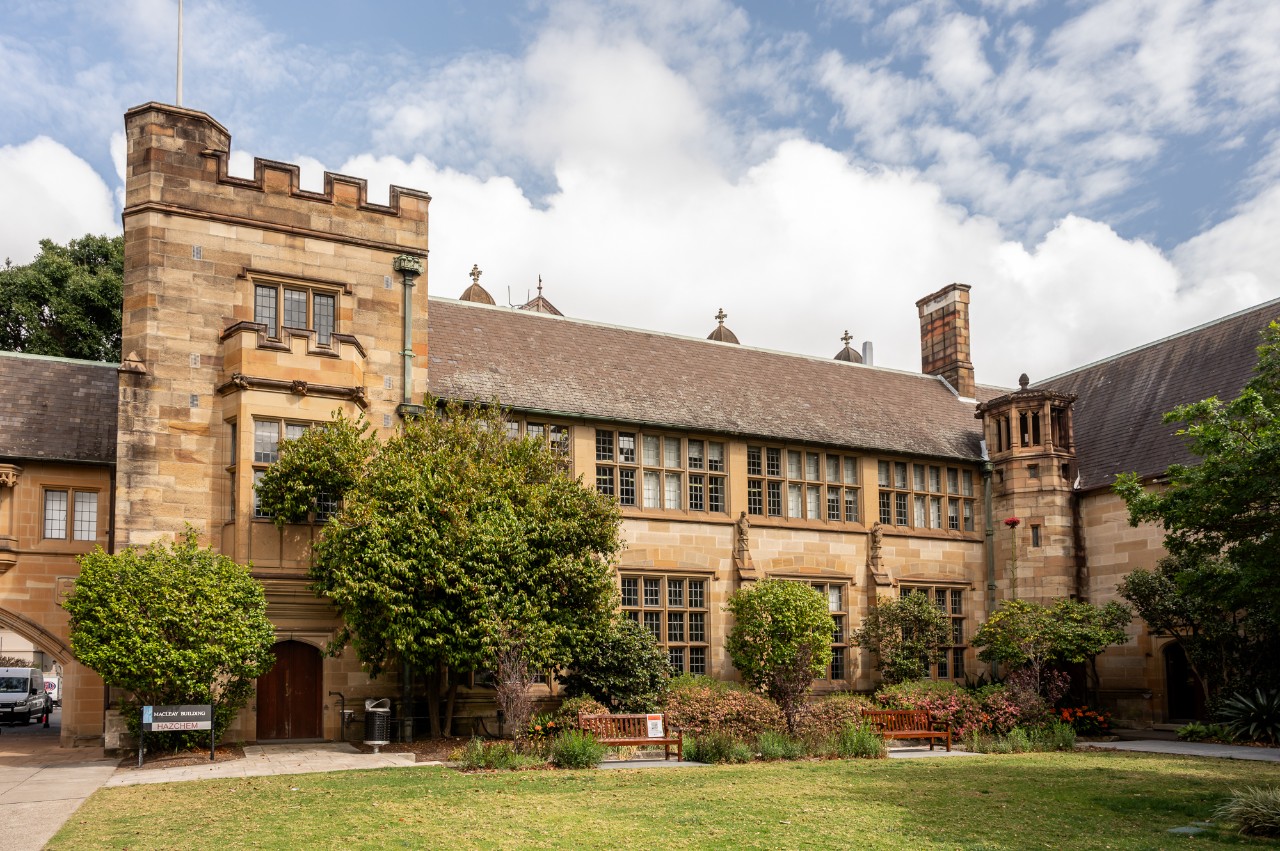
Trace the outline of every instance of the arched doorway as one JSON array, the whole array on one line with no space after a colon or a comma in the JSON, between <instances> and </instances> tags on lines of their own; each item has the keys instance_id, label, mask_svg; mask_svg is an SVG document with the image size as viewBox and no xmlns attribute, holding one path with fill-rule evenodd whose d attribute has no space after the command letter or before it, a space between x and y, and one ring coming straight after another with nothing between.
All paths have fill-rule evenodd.
<instances>
[{"instance_id":1,"label":"arched doorway","mask_svg":"<svg viewBox=\"0 0 1280 851\"><path fill-rule=\"evenodd\" d=\"M1181 646L1175 642L1167 644L1163 649L1167 700L1167 721L1182 721L1199 720L1205 718L1204 694L1200 679L1192 669Z\"/></svg>"},{"instance_id":2,"label":"arched doorway","mask_svg":"<svg viewBox=\"0 0 1280 851\"><path fill-rule=\"evenodd\" d=\"M257 681L257 737L258 741L305 740L317 740L322 738L322 662L320 650L308 644L292 640L279 643L272 648L276 658L274 667Z\"/></svg>"}]
</instances>

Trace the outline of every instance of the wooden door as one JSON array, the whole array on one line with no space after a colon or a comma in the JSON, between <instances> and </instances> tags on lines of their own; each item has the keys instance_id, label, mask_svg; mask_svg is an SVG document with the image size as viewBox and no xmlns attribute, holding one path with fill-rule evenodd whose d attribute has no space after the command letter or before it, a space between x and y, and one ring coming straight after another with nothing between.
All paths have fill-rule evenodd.
<instances>
[{"instance_id":1,"label":"wooden door","mask_svg":"<svg viewBox=\"0 0 1280 851\"><path fill-rule=\"evenodd\" d=\"M257 737L258 741L320 739L322 735L322 663L320 651L311 645L295 641L286 641L273 646L276 662L272 669L257 680Z\"/></svg>"}]
</instances>

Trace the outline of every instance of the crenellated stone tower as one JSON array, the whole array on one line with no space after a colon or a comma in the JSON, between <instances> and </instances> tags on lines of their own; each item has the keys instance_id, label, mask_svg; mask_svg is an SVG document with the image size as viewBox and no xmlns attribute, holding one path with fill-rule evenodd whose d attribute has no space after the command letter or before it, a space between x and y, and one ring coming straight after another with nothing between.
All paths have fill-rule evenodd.
<instances>
[{"instance_id":1,"label":"crenellated stone tower","mask_svg":"<svg viewBox=\"0 0 1280 851\"><path fill-rule=\"evenodd\" d=\"M1031 389L1026 375L1022 375L1019 390L978 404L976 416L981 419L993 472L993 517L997 596L1001 599L1017 598L1048 602L1058 598L1079 596L1084 585L1076 564L1074 500L1075 453L1072 426L1074 395Z\"/></svg>"}]
</instances>

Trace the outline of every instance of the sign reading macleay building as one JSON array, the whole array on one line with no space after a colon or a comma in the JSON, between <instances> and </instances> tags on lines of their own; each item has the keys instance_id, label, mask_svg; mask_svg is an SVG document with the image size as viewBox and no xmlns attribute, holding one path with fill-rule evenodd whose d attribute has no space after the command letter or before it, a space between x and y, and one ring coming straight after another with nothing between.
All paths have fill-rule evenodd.
<instances>
[{"instance_id":1,"label":"sign reading macleay building","mask_svg":"<svg viewBox=\"0 0 1280 851\"><path fill-rule=\"evenodd\" d=\"M918 300L923 372L876 368L847 344L831 360L765 351L740 344L722 315L706 340L579 321L562 315L543 293L522 308L497 307L474 275L458 301L433 294L462 291L466 281L428 282L428 194L393 186L388 205L369 203L364 180L326 173L322 193L301 190L297 166L257 159L252 179L229 176L230 133L203 112L152 103L128 111L123 363L107 365L0 354L0 625L15 630L64 664L64 744L101 742L110 698L95 675L74 662L59 601L76 577L75 556L99 544L110 551L172 537L190 523L215 548L252 568L266 590L279 661L228 735L243 740L339 738L343 719L325 695L341 691L348 701L399 694L399 683L368 679L352 655L322 656L339 625L330 606L307 589L306 566L319 524L277 527L255 507L253 481L276 460L280 444L340 410L366 417L385 437L430 395L509 405L512 433L541 436L563 453L572 472L619 501L627 546L616 566L622 609L657 637L675 670L730 679L724 599L744 583L768 576L807 582L823 593L837 622L833 660L816 692L874 688L871 659L848 640L878 596L923 590L951 617L953 643L930 675L960 681L983 670L968 640L996 603L1012 595L1013 534L1018 536L1017 596L1045 601L1069 595L1099 604L1114 598L1117 579L1162 555L1157 528L1129 528L1123 503L1108 490L1115 473L1133 470L1152 479L1186 454L1160 415L1179 403L1236 393L1250 375L1258 333L1280 311L1274 302L1048 380L999 389L977 383L970 355L970 287L954 283ZM1100 659L1104 698L1121 718L1144 724L1186 713L1186 663L1135 624L1135 640ZM493 713L492 691L468 676L458 704L459 730ZM1016 533L1000 521L1021 517Z\"/></svg>"}]
</instances>

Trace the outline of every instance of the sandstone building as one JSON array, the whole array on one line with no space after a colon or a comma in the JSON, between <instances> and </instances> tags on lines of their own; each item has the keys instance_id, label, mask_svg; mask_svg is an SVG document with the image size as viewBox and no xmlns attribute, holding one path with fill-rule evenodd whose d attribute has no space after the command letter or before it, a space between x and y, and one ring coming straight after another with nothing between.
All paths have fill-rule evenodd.
<instances>
[{"instance_id":1,"label":"sandstone building","mask_svg":"<svg viewBox=\"0 0 1280 851\"><path fill-rule=\"evenodd\" d=\"M870 657L849 643L850 634L878 597L923 589L952 617L954 644L932 676L960 680L982 669L967 641L996 603L1006 597L1111 599L1119 576L1160 556L1159 530L1131 527L1108 486L1117 472L1133 470L1153 479L1185 454L1159 415L1179 403L1237 392L1250 375L1258 331L1280 313L1276 301L1049 380L1006 390L977 384L970 356L968 285L951 284L920 300L922 373L876 368L847 345L830 360L761 350L740 344L721 316L707 341L566 318L542 293L520 310L494 305L475 272L460 300L427 295L428 194L393 187L388 205L369 203L364 181L327 173L322 193L301 190L297 166L258 159L251 179L229 176L230 134L203 112L151 103L127 112L123 363L109 365L0 354L0 626L24 637L64 665L64 743L98 741L109 729L111 695L69 652L65 614L56 605L76 578L75 556L99 544L109 551L171 537L191 523L205 541L252 568L267 592L279 660L231 735L244 741L341 737L338 691L346 700L399 694L394 680L370 681L350 654L330 659L320 653L338 626L332 609L308 591L305 570L316 524L278 528L255 508L253 480L275 460L280 443L339 409L360 412L386 435L427 396L503 403L512 409L511 431L541 436L564 454L573 473L619 500L627 545L617 565L623 610L655 633L676 669L729 678L723 600L743 584L768 575L808 582L824 592L838 624L834 660L818 691L872 688ZM1146 723L1186 714L1185 674L1158 639L1135 628L1135 642L1106 654L1101 665L1106 696L1125 718ZM479 725L491 711L490 692L468 677L459 714ZM1018 516L1018 572L1011 573L1013 533L999 521Z\"/></svg>"}]
</instances>

